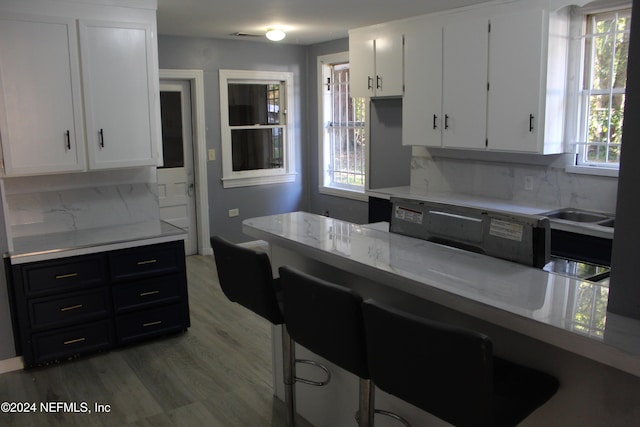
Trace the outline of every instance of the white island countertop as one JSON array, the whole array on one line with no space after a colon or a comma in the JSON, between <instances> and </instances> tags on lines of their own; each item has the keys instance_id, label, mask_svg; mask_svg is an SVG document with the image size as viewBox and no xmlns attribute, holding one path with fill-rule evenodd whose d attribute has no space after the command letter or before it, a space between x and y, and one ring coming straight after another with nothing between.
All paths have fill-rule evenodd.
<instances>
[{"instance_id":1,"label":"white island countertop","mask_svg":"<svg viewBox=\"0 0 640 427\"><path fill-rule=\"evenodd\" d=\"M608 288L600 284L573 279L515 263L339 220L302 212L291 213L248 219L243 222L243 231L251 236L294 251L302 255L441 305L448 307L640 377L640 321L606 312Z\"/></svg>"},{"instance_id":2,"label":"white island countertop","mask_svg":"<svg viewBox=\"0 0 640 427\"><path fill-rule=\"evenodd\" d=\"M187 231L160 220L129 224L46 234L13 238L13 248L5 255L11 259L11 264L18 264L114 250L127 248L136 246L147 245L185 239Z\"/></svg>"}]
</instances>

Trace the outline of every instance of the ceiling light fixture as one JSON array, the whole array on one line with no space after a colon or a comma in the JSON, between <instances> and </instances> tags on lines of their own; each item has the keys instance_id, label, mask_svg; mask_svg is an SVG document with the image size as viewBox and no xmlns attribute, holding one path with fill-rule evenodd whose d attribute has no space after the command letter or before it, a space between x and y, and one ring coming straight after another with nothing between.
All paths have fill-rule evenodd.
<instances>
[{"instance_id":1,"label":"ceiling light fixture","mask_svg":"<svg viewBox=\"0 0 640 427\"><path fill-rule=\"evenodd\" d=\"M283 30L279 29L269 29L266 33L267 40L268 39L272 41L279 41L284 39L286 35L286 34Z\"/></svg>"}]
</instances>

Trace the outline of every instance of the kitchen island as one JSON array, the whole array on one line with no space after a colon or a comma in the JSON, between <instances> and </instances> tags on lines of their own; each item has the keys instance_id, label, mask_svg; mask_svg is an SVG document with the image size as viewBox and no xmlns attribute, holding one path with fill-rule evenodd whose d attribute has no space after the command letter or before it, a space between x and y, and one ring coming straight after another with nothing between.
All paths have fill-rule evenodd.
<instances>
[{"instance_id":1,"label":"kitchen island","mask_svg":"<svg viewBox=\"0 0 640 427\"><path fill-rule=\"evenodd\" d=\"M640 416L640 322L605 312L608 289L601 284L577 280L514 263L338 220L301 212L245 220L244 225L245 234L270 242L273 268L287 264L355 289L365 297L384 300L425 316L479 330L492 338L497 355L547 372L559 378L561 387L557 395L530 417L524 425L633 425ZM297 385L298 412L318 427L324 426L347 425L357 397L357 380L333 366L335 380L325 389ZM433 423L433 417L379 391L376 407L398 411L416 425ZM278 328L274 328L274 382L276 394L282 398ZM318 358L299 346L297 350L305 358Z\"/></svg>"}]
</instances>

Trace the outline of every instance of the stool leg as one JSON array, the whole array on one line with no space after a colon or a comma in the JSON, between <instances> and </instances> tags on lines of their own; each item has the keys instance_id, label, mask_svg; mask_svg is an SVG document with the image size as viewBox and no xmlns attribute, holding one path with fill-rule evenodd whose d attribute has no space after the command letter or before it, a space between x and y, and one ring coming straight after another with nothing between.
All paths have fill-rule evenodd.
<instances>
[{"instance_id":1,"label":"stool leg","mask_svg":"<svg viewBox=\"0 0 640 427\"><path fill-rule=\"evenodd\" d=\"M283 372L285 392L286 420L286 427L295 427L295 416L296 412L295 395L295 349L293 341L290 336L284 323L282 326L282 340L283 362Z\"/></svg>"},{"instance_id":2,"label":"stool leg","mask_svg":"<svg viewBox=\"0 0 640 427\"><path fill-rule=\"evenodd\" d=\"M373 382L369 379L359 378L359 427L374 427L374 417L375 399L374 390L375 390Z\"/></svg>"}]
</instances>

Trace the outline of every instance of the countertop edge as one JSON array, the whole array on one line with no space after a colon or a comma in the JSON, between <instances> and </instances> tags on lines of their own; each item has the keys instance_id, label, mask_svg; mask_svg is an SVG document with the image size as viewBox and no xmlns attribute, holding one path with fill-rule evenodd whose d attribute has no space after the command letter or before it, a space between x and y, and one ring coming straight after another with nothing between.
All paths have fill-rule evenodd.
<instances>
[{"instance_id":1,"label":"countertop edge","mask_svg":"<svg viewBox=\"0 0 640 427\"><path fill-rule=\"evenodd\" d=\"M73 245L68 247L64 245L53 245L49 248L41 250L33 250L26 252L20 252L16 253L8 252L4 254L4 257L10 259L13 265L63 258L129 248L139 246L156 244L182 240L187 239L187 232L180 228L165 222L161 220L161 228L160 232L151 234L147 236L142 235L128 239L121 238L108 241L99 241L77 245Z\"/></svg>"}]
</instances>

